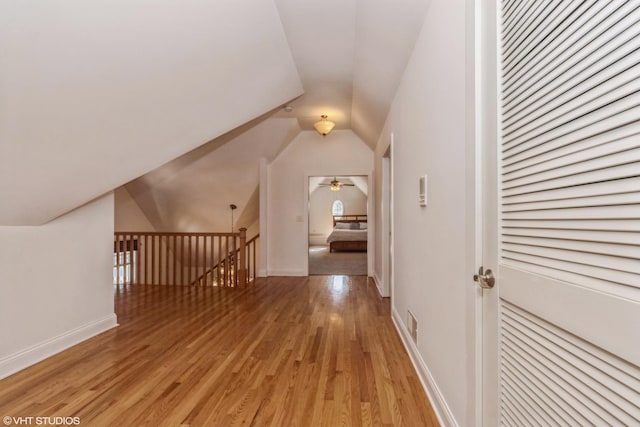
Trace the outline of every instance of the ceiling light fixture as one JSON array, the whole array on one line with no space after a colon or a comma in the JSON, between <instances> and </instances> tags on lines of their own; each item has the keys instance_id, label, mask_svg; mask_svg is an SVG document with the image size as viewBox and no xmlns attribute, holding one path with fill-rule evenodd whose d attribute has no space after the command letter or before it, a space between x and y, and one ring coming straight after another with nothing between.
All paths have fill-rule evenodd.
<instances>
[{"instance_id":1,"label":"ceiling light fixture","mask_svg":"<svg viewBox=\"0 0 640 427\"><path fill-rule=\"evenodd\" d=\"M318 184L318 186L323 187L329 187L330 190L336 192L340 191L343 186L347 186L354 187L355 185L356 184L342 182L337 179L334 175L333 180L327 183L322 183Z\"/></svg>"},{"instance_id":2,"label":"ceiling light fixture","mask_svg":"<svg viewBox=\"0 0 640 427\"><path fill-rule=\"evenodd\" d=\"M314 126L315 130L323 136L326 136L335 127L335 123L329 120L327 115L321 115L321 120L315 123ZM338 190L333 190L336 191Z\"/></svg>"}]
</instances>

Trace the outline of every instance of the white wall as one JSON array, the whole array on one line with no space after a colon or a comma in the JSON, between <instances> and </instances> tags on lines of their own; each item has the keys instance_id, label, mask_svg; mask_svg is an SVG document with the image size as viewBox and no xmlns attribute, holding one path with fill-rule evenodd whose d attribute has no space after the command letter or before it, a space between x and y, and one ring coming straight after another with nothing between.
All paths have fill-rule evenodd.
<instances>
[{"instance_id":1,"label":"white wall","mask_svg":"<svg viewBox=\"0 0 640 427\"><path fill-rule=\"evenodd\" d=\"M274 1L261 0L186 2L175 0L157 0L152 3L142 0L70 0L56 6L45 0L34 0L25 2L0 1L0 49L2 56L0 119L0 196L9 202L0 204L0 225L40 225L165 163L265 113L302 94L302 88Z\"/></svg>"},{"instance_id":2,"label":"white wall","mask_svg":"<svg viewBox=\"0 0 640 427\"><path fill-rule=\"evenodd\" d=\"M434 399L434 403L444 422L466 426L474 424L473 371L467 368L474 363L473 342L474 314L467 309L467 304L474 291L467 257L469 231L466 221L468 213L467 197L474 190L467 185L466 157L469 143L466 138L466 49L465 0L432 0L429 6L423 27L397 93L375 152L376 196L381 183L381 159L393 135L394 285L392 304L394 319L406 338L406 323L408 309L414 314L418 322L417 346L407 340L408 351L414 356L420 372ZM428 207L420 207L418 203L419 176L428 173ZM376 251L376 273L382 278L380 252ZM380 203L377 199L375 212L380 215Z\"/></svg>"},{"instance_id":3,"label":"white wall","mask_svg":"<svg viewBox=\"0 0 640 427\"><path fill-rule=\"evenodd\" d=\"M309 198L309 241L311 245L327 245L326 239L333 229L333 224L332 207L335 200L339 200L343 203L345 215L367 214L367 196L356 187L347 186L343 186L339 192L330 191L329 187L320 187L314 191Z\"/></svg>"},{"instance_id":4,"label":"white wall","mask_svg":"<svg viewBox=\"0 0 640 427\"><path fill-rule=\"evenodd\" d=\"M115 224L114 228L116 232L120 231L124 232L129 231L140 231L153 232L157 231L146 216L134 198L131 196L125 186L117 188L114 192L115 202Z\"/></svg>"},{"instance_id":5,"label":"white wall","mask_svg":"<svg viewBox=\"0 0 640 427\"><path fill-rule=\"evenodd\" d=\"M229 205L233 203L238 207L234 212L234 227L249 226L259 218L259 166L261 157L272 161L281 150L282 145L290 143L300 131L296 118L268 118L254 121L194 150L127 184L126 188L153 225L159 231L204 232L219 232L230 231L231 221Z\"/></svg>"},{"instance_id":6,"label":"white wall","mask_svg":"<svg viewBox=\"0 0 640 427\"><path fill-rule=\"evenodd\" d=\"M116 325L114 310L112 278L114 202L113 194L109 194L42 226L32 227L0 227L0 292L3 296L0 300L0 379L27 366Z\"/></svg>"},{"instance_id":7,"label":"white wall","mask_svg":"<svg viewBox=\"0 0 640 427\"><path fill-rule=\"evenodd\" d=\"M305 202L308 198L308 176L359 175L370 174L373 168L373 151L350 130L337 130L324 137L313 131L302 131L290 144L268 167L268 193L267 197L268 245L267 275L305 275L308 258L307 242L308 236L308 220Z\"/></svg>"}]
</instances>

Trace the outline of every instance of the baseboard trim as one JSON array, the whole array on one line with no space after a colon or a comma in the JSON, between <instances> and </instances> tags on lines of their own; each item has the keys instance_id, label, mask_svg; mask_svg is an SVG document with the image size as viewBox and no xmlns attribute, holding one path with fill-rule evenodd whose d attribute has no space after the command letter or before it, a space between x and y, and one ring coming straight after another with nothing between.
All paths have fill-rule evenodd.
<instances>
[{"instance_id":1,"label":"baseboard trim","mask_svg":"<svg viewBox=\"0 0 640 427\"><path fill-rule=\"evenodd\" d=\"M258 272L258 277L267 277L267 270L265 269L259 269Z\"/></svg>"},{"instance_id":2,"label":"baseboard trim","mask_svg":"<svg viewBox=\"0 0 640 427\"><path fill-rule=\"evenodd\" d=\"M103 318L79 327L25 349L16 353L0 358L0 379L5 378L19 371L37 363L62 351L90 338L117 326L117 318L114 313Z\"/></svg>"},{"instance_id":3,"label":"baseboard trim","mask_svg":"<svg viewBox=\"0 0 640 427\"><path fill-rule=\"evenodd\" d=\"M403 324L402 319L395 307L392 307L392 320L414 367L417 373L424 390L432 405L439 422L442 426L446 426L457 427L458 425L445 399L421 356L415 344Z\"/></svg>"},{"instance_id":4,"label":"baseboard trim","mask_svg":"<svg viewBox=\"0 0 640 427\"><path fill-rule=\"evenodd\" d=\"M376 285L379 295L384 298L389 296L385 296L383 292L383 286L382 281L377 274L378 273L374 271L373 276L374 282Z\"/></svg>"},{"instance_id":5,"label":"baseboard trim","mask_svg":"<svg viewBox=\"0 0 640 427\"><path fill-rule=\"evenodd\" d=\"M268 272L268 276L297 276L295 277L302 276L307 276L306 272L304 270L294 269L284 269L280 270L276 269L277 270L269 270Z\"/></svg>"}]
</instances>

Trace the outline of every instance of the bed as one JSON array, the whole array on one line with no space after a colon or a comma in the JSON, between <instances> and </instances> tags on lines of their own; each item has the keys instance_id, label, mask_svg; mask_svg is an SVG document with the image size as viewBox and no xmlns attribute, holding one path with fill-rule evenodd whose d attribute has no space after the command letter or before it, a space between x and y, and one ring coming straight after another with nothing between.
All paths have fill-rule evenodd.
<instances>
[{"instance_id":1,"label":"bed","mask_svg":"<svg viewBox=\"0 0 640 427\"><path fill-rule=\"evenodd\" d=\"M342 215L340 216L333 216L333 221L334 229L326 240L330 247L330 252L344 251L359 252L367 252L367 215Z\"/></svg>"}]
</instances>

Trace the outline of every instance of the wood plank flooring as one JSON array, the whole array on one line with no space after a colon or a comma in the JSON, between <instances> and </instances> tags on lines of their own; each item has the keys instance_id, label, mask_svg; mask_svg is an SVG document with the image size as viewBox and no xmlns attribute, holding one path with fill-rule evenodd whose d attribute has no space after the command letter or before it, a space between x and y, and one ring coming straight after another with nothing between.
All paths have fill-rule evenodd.
<instances>
[{"instance_id":1,"label":"wood plank flooring","mask_svg":"<svg viewBox=\"0 0 640 427\"><path fill-rule=\"evenodd\" d=\"M380 298L373 284L362 276L315 276L300 278L274 277L260 280L248 289L233 289L156 286L118 288L115 293L116 310L120 326L16 374L0 382L0 416L48 416L79 417L82 426L233 426L237 425L276 426L436 426L437 421L390 318L388 301Z\"/></svg>"}]
</instances>

